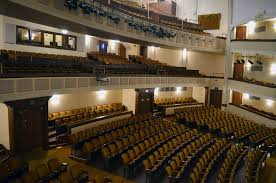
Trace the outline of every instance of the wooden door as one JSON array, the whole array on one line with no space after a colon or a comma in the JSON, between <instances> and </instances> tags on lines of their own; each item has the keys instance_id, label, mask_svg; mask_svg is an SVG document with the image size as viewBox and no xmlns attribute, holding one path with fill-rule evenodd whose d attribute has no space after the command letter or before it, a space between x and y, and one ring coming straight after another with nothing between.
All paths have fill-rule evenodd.
<instances>
[{"instance_id":1,"label":"wooden door","mask_svg":"<svg viewBox=\"0 0 276 183\"><path fill-rule=\"evenodd\" d=\"M29 99L24 100L12 101L6 103L11 110L13 129L13 133L10 135L13 140L12 149L14 152L19 153L31 151L32 149L39 148L47 149L48 147L48 97L43 97L39 98L35 98Z\"/></svg>"},{"instance_id":2,"label":"wooden door","mask_svg":"<svg viewBox=\"0 0 276 183\"><path fill-rule=\"evenodd\" d=\"M241 105L242 103L242 93L234 91L232 93L232 103L236 105Z\"/></svg>"},{"instance_id":3,"label":"wooden door","mask_svg":"<svg viewBox=\"0 0 276 183\"><path fill-rule=\"evenodd\" d=\"M244 69L244 64L240 63L236 63L234 64L233 77L235 79L243 79Z\"/></svg>"},{"instance_id":4,"label":"wooden door","mask_svg":"<svg viewBox=\"0 0 276 183\"><path fill-rule=\"evenodd\" d=\"M136 91L136 109L135 113L138 114L142 114L151 113L153 112L154 98L154 93L152 92L146 92L139 90L140 91Z\"/></svg>"},{"instance_id":5,"label":"wooden door","mask_svg":"<svg viewBox=\"0 0 276 183\"><path fill-rule=\"evenodd\" d=\"M237 27L236 28L236 39L238 40L242 40L246 39L246 35L247 27L245 26L239 26Z\"/></svg>"},{"instance_id":6,"label":"wooden door","mask_svg":"<svg viewBox=\"0 0 276 183\"><path fill-rule=\"evenodd\" d=\"M140 55L144 57L145 58L147 58L147 46L142 46L141 44L140 49Z\"/></svg>"},{"instance_id":7,"label":"wooden door","mask_svg":"<svg viewBox=\"0 0 276 183\"><path fill-rule=\"evenodd\" d=\"M215 89L211 89L210 92L210 105L211 105L217 108L221 108L222 104L222 90Z\"/></svg>"},{"instance_id":8,"label":"wooden door","mask_svg":"<svg viewBox=\"0 0 276 183\"><path fill-rule=\"evenodd\" d=\"M118 50L119 48L118 52L121 57L126 58L126 50L123 44L119 44L119 46Z\"/></svg>"}]
</instances>

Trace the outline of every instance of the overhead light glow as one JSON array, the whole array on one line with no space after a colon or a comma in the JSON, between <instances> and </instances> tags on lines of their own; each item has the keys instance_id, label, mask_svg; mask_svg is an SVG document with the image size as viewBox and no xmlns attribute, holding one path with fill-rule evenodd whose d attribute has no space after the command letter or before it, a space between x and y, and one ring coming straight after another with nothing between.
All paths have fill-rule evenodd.
<instances>
[{"instance_id":1,"label":"overhead light glow","mask_svg":"<svg viewBox=\"0 0 276 183\"><path fill-rule=\"evenodd\" d=\"M248 61L246 64L246 70L249 71L251 70L252 64L251 65Z\"/></svg>"},{"instance_id":2,"label":"overhead light glow","mask_svg":"<svg viewBox=\"0 0 276 183\"><path fill-rule=\"evenodd\" d=\"M255 32L255 28L256 24L254 21L250 21L248 24L248 32L249 34L253 34Z\"/></svg>"},{"instance_id":3,"label":"overhead light glow","mask_svg":"<svg viewBox=\"0 0 276 183\"><path fill-rule=\"evenodd\" d=\"M183 63L185 63L187 59L187 50L188 49L184 48L183 47L182 54Z\"/></svg>"},{"instance_id":4,"label":"overhead light glow","mask_svg":"<svg viewBox=\"0 0 276 183\"><path fill-rule=\"evenodd\" d=\"M68 30L63 29L62 31L61 29L62 34L68 34Z\"/></svg>"},{"instance_id":5,"label":"overhead light glow","mask_svg":"<svg viewBox=\"0 0 276 183\"><path fill-rule=\"evenodd\" d=\"M156 89L155 87L154 94L158 95L159 93L160 88L157 87Z\"/></svg>"},{"instance_id":6,"label":"overhead light glow","mask_svg":"<svg viewBox=\"0 0 276 183\"><path fill-rule=\"evenodd\" d=\"M273 27L276 32L276 23L275 24L274 22Z\"/></svg>"}]
</instances>

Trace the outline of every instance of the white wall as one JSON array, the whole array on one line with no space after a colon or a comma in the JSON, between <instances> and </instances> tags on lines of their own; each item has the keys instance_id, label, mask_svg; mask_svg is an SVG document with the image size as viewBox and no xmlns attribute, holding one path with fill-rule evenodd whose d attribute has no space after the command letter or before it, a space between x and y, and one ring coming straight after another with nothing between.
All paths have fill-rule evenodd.
<instances>
[{"instance_id":1,"label":"white wall","mask_svg":"<svg viewBox=\"0 0 276 183\"><path fill-rule=\"evenodd\" d=\"M160 62L167 63L168 65L181 67L185 67L185 62L183 62L182 55L182 49L170 49L155 47L148 47L148 58L150 58L154 60L159 60Z\"/></svg>"},{"instance_id":2,"label":"white wall","mask_svg":"<svg viewBox=\"0 0 276 183\"><path fill-rule=\"evenodd\" d=\"M198 52L188 51L187 56L187 69L190 69L199 70L200 73L203 74L210 76L222 76L224 75L224 71L225 57L224 55L211 54Z\"/></svg>"},{"instance_id":3,"label":"white wall","mask_svg":"<svg viewBox=\"0 0 276 183\"><path fill-rule=\"evenodd\" d=\"M248 78L252 78L256 80L261 81L273 83L276 83L276 56L264 56L261 60L263 64L263 70L261 71L251 71L250 67L247 66L252 66L249 64L245 64L244 75L244 76ZM253 66L258 64L256 62L254 59L253 60L252 58L253 64L254 62ZM275 71L272 71L272 67L274 68L275 66Z\"/></svg>"},{"instance_id":4,"label":"white wall","mask_svg":"<svg viewBox=\"0 0 276 183\"><path fill-rule=\"evenodd\" d=\"M58 96L56 100L50 99L48 103L48 107L49 113L57 112L74 109L85 107L89 107L99 105L115 103L122 103L122 90L106 90L102 91L85 92L77 93L59 95L56 96ZM58 100L58 102L55 101Z\"/></svg>"},{"instance_id":5,"label":"white wall","mask_svg":"<svg viewBox=\"0 0 276 183\"><path fill-rule=\"evenodd\" d=\"M180 91L176 92L178 91L163 92L159 91L160 92L155 91L154 95L154 99L169 98L173 98L188 97L192 97L193 89L192 87L187 87L187 90L185 91Z\"/></svg>"},{"instance_id":6,"label":"white wall","mask_svg":"<svg viewBox=\"0 0 276 183\"><path fill-rule=\"evenodd\" d=\"M0 144L2 144L8 149L10 149L10 144L9 127L8 110L8 108L4 103L0 103Z\"/></svg>"},{"instance_id":7,"label":"white wall","mask_svg":"<svg viewBox=\"0 0 276 183\"><path fill-rule=\"evenodd\" d=\"M198 101L196 102L205 103L205 88L203 87L193 87L192 97L196 100Z\"/></svg>"},{"instance_id":8,"label":"white wall","mask_svg":"<svg viewBox=\"0 0 276 183\"><path fill-rule=\"evenodd\" d=\"M276 17L276 1L274 0L233 0L233 16L232 23L234 26L237 25L249 22L250 21L255 19L254 17L265 11L264 17L268 18L272 18Z\"/></svg>"},{"instance_id":9,"label":"white wall","mask_svg":"<svg viewBox=\"0 0 276 183\"><path fill-rule=\"evenodd\" d=\"M191 22L197 23L198 18L197 15L220 13L221 13L221 17L220 28L219 30L215 30L205 31L214 35L215 36L222 36L227 33L228 19L228 0L180 0L176 0L177 6L176 13L177 17L186 19ZM198 6L196 6L197 1L198 1Z\"/></svg>"},{"instance_id":10,"label":"white wall","mask_svg":"<svg viewBox=\"0 0 276 183\"><path fill-rule=\"evenodd\" d=\"M250 99L249 97L249 99L244 96L246 95L243 95L243 98L242 103L245 104L250 105L260 110L263 110L267 112L271 112L275 114L276 114L276 101L271 100L271 103L268 104L267 99L262 98L259 100Z\"/></svg>"},{"instance_id":11,"label":"white wall","mask_svg":"<svg viewBox=\"0 0 276 183\"><path fill-rule=\"evenodd\" d=\"M135 114L136 98L136 93L135 89L123 89L122 96L122 101L123 105L125 105L128 109L129 111L133 111L134 115Z\"/></svg>"}]
</instances>

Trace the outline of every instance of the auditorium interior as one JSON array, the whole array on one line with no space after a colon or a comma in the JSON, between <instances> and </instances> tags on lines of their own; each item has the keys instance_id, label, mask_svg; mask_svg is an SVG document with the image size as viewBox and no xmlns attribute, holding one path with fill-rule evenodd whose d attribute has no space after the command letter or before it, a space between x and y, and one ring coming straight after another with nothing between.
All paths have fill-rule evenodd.
<instances>
[{"instance_id":1,"label":"auditorium interior","mask_svg":"<svg viewBox=\"0 0 276 183\"><path fill-rule=\"evenodd\" d=\"M196 183L276 183L276 0L64 0L0 0L0 183Z\"/></svg>"}]
</instances>

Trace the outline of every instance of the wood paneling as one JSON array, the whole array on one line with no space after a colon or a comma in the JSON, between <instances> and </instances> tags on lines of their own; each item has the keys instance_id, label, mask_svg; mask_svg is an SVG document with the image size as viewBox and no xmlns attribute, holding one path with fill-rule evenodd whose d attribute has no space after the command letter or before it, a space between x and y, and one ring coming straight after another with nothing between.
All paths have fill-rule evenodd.
<instances>
[{"instance_id":1,"label":"wood paneling","mask_svg":"<svg viewBox=\"0 0 276 183\"><path fill-rule=\"evenodd\" d=\"M121 57L126 58L126 49L123 44L119 44L118 52Z\"/></svg>"},{"instance_id":2,"label":"wood paneling","mask_svg":"<svg viewBox=\"0 0 276 183\"><path fill-rule=\"evenodd\" d=\"M236 105L241 105L242 103L242 93L234 91L232 93L232 103Z\"/></svg>"},{"instance_id":3,"label":"wood paneling","mask_svg":"<svg viewBox=\"0 0 276 183\"><path fill-rule=\"evenodd\" d=\"M11 132L12 132L11 136L14 142L12 147L14 152L19 153L31 151L32 149L39 148L44 148L44 149L48 148L48 101L49 97L43 97L39 98L35 98L23 100L11 101L6 103L11 110L12 120L11 124L13 125Z\"/></svg>"},{"instance_id":4,"label":"wood paneling","mask_svg":"<svg viewBox=\"0 0 276 183\"><path fill-rule=\"evenodd\" d=\"M154 100L154 89L150 89L146 91L147 90L140 89L142 90L136 90L136 105L135 114L142 114L151 113L153 112Z\"/></svg>"},{"instance_id":5,"label":"wood paneling","mask_svg":"<svg viewBox=\"0 0 276 183\"><path fill-rule=\"evenodd\" d=\"M211 105L217 108L221 108L222 104L222 90L215 89L211 89L210 92L210 105Z\"/></svg>"}]
</instances>

